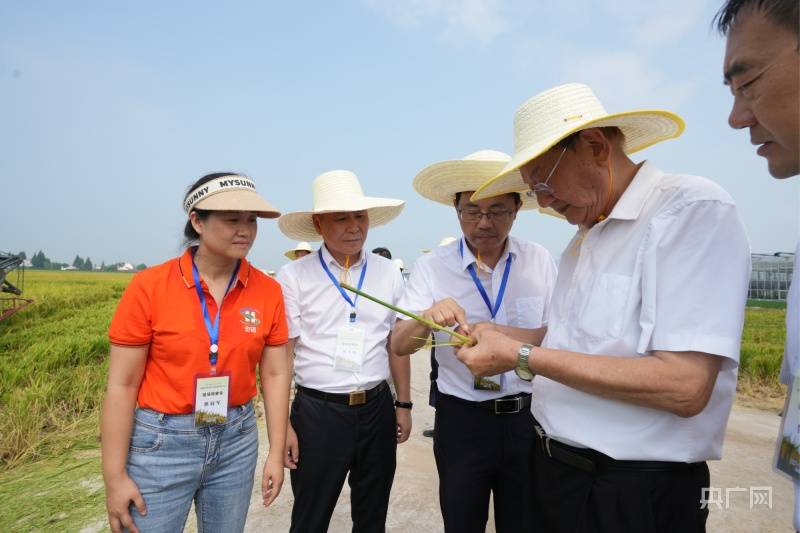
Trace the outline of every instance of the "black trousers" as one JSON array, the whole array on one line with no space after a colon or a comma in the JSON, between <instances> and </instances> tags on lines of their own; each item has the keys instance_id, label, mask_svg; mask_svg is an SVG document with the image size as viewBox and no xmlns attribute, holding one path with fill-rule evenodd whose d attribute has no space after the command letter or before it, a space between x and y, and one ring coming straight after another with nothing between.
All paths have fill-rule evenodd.
<instances>
[{"instance_id":1,"label":"black trousers","mask_svg":"<svg viewBox=\"0 0 800 533\"><path fill-rule=\"evenodd\" d=\"M538 442L534 448L535 496L544 531L558 533L687 533L704 532L708 509L701 509L702 487L709 487L709 470L705 462L688 465L678 470L658 471L647 471L616 468L603 468L593 474L561 462L546 455Z\"/></svg>"},{"instance_id":2,"label":"black trousers","mask_svg":"<svg viewBox=\"0 0 800 533\"><path fill-rule=\"evenodd\" d=\"M346 477L351 489L351 514L353 522L353 532L384 532L390 493L396 465L396 420L391 394L387 386L377 397L363 405L351 407L298 393L291 407L290 419L298 437L300 458L297 469L289 471L294 500L290 532L303 533L326 532Z\"/></svg>"},{"instance_id":3,"label":"black trousers","mask_svg":"<svg viewBox=\"0 0 800 533\"><path fill-rule=\"evenodd\" d=\"M534 527L531 487L531 451L535 441L532 415L527 407L518 413L497 415L485 408L466 404L451 396L438 393L435 420L434 451L440 482L440 503L446 532L458 533L485 532L491 492L494 497L495 526L498 533L514 533L532 531Z\"/></svg>"}]
</instances>

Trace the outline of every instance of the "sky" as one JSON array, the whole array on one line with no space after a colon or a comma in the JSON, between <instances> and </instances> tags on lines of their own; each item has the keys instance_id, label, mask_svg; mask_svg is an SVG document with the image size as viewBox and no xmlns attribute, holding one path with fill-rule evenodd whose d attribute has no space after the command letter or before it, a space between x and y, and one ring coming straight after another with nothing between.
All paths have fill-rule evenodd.
<instances>
[{"instance_id":1,"label":"sky","mask_svg":"<svg viewBox=\"0 0 800 533\"><path fill-rule=\"evenodd\" d=\"M40 249L54 261L70 262L77 255L99 261L157 264L179 254L185 215L180 206L187 187L206 172L235 171L252 177L262 195L283 212L312 209L311 182L327 170L346 169L356 172L367 195L405 199L406 207L395 222L370 230L366 247L386 246L407 265L444 236L460 234L454 210L419 197L410 185L416 173L432 162L459 158L481 149L513 151L513 113L525 99L567 81L589 83L609 112L648 108L670 109L682 115L688 124L684 135L633 155L634 161L649 160L665 171L706 176L723 186L736 200L755 252L792 251L800 233L800 180L772 180L745 131L734 131L726 125L732 98L720 81L725 41L710 26L721 0L635 0L546 2L523 0L377 0L268 2L152 1L2 1L0 10L0 250L32 254ZM564 221L527 211L517 218L512 234L541 243L557 256L576 230ZM275 221L260 220L258 238L248 257L262 269L276 269L287 261L282 254L295 243L281 234Z\"/></svg>"}]
</instances>

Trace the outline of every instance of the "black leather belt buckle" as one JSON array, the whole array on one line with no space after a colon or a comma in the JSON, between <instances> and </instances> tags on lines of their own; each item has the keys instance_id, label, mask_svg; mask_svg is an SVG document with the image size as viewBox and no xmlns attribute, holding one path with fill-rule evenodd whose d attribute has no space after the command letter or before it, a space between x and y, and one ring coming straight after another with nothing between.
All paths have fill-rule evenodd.
<instances>
[{"instance_id":1,"label":"black leather belt buckle","mask_svg":"<svg viewBox=\"0 0 800 533\"><path fill-rule=\"evenodd\" d=\"M494 401L494 414L514 414L519 412L524 408L523 397L512 398L498 399Z\"/></svg>"},{"instance_id":2,"label":"black leather belt buckle","mask_svg":"<svg viewBox=\"0 0 800 533\"><path fill-rule=\"evenodd\" d=\"M349 393L348 398L348 405L351 406L362 405L366 403L367 399L366 390L360 390Z\"/></svg>"}]
</instances>

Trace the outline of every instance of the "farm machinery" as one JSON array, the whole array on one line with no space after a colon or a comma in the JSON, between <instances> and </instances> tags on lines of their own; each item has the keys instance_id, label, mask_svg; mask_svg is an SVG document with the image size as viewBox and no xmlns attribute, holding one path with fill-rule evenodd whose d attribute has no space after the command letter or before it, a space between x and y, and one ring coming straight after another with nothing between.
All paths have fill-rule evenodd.
<instances>
[{"instance_id":1,"label":"farm machinery","mask_svg":"<svg viewBox=\"0 0 800 533\"><path fill-rule=\"evenodd\" d=\"M23 291L24 281L24 267L22 258L13 254L4 252L0 252L0 321L5 319L32 303L33 299L23 298L21 296ZM9 280L9 276L13 273L15 274L14 284ZM9 294L12 296L5 296Z\"/></svg>"}]
</instances>

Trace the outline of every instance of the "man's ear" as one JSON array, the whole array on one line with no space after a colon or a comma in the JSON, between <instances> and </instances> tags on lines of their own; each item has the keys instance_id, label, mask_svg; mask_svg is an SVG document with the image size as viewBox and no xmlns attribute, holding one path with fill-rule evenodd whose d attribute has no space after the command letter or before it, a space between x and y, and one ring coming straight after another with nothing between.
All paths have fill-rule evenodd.
<instances>
[{"instance_id":1,"label":"man's ear","mask_svg":"<svg viewBox=\"0 0 800 533\"><path fill-rule=\"evenodd\" d=\"M590 151L593 158L600 166L606 166L611 158L613 147L611 141L605 136L600 128L589 128L580 132L578 141L584 145L584 148Z\"/></svg>"},{"instance_id":2,"label":"man's ear","mask_svg":"<svg viewBox=\"0 0 800 533\"><path fill-rule=\"evenodd\" d=\"M313 215L312 216L312 222L317 233L321 235L320 215L315 214Z\"/></svg>"}]
</instances>

